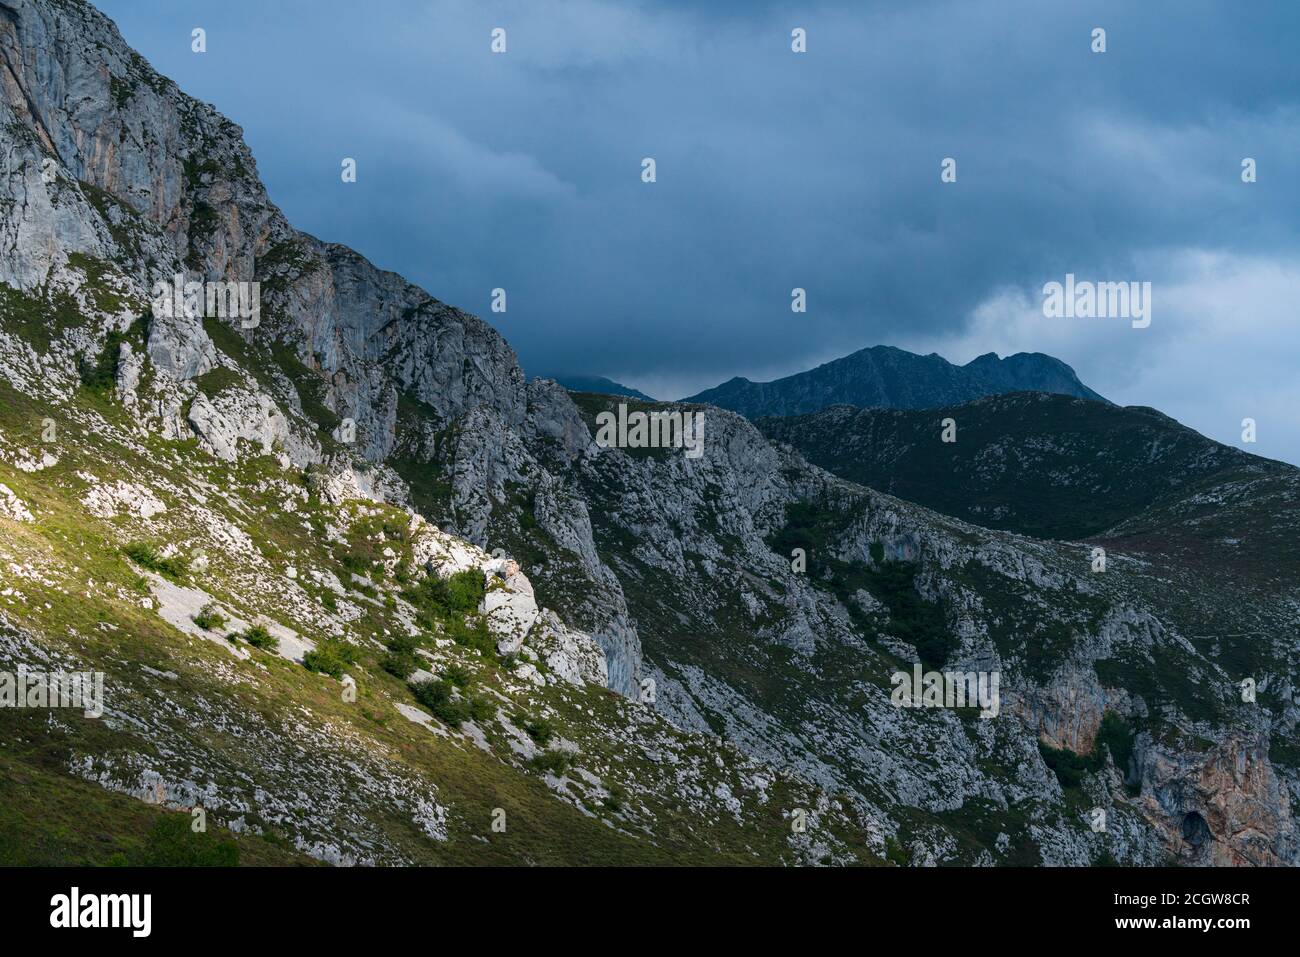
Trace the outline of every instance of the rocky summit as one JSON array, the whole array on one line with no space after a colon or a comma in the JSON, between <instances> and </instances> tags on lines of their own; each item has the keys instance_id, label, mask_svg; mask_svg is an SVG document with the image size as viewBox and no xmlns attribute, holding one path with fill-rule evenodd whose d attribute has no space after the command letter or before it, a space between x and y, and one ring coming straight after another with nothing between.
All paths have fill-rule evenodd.
<instances>
[{"instance_id":1,"label":"rocky summit","mask_svg":"<svg viewBox=\"0 0 1300 957\"><path fill-rule=\"evenodd\" d=\"M1064 476L1084 490L1107 428L1022 460L1004 513L992 512L1002 458L994 433L1028 400L1068 420L1054 392L1106 410L1063 364L1042 356L984 357L965 367L874 349L807 374L796 389L724 386L689 407L527 381L511 348L492 327L341 246L298 232L268 198L239 127L155 72L101 13L79 0L0 0L0 766L0 862L13 863L1148 865L1297 863L1296 612L1293 535L1268 516L1296 505L1294 472L1202 445L1149 418L1125 430L1123 502L1063 529L1015 498ZM976 408L985 454L952 473L982 497L978 512L926 491L910 422L818 420L792 433L748 417L816 412L826 405L952 405L960 436L970 398L1025 389L1037 393L1001 409ZM701 456L661 442L600 443L596 419L622 404L653 428L686 411L703 417ZM865 434L854 463L828 455L833 434ZM1153 478L1141 495L1142 467L1186 469L1186 482ZM874 462L911 478L891 489ZM99 677L64 695L70 674Z\"/></svg>"}]
</instances>

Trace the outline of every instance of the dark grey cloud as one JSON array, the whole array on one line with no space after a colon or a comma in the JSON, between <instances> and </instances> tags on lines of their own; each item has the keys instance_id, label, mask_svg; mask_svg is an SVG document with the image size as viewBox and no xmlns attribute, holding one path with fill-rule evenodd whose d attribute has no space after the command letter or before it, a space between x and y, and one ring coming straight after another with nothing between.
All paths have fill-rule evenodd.
<instances>
[{"instance_id":1,"label":"dark grey cloud","mask_svg":"<svg viewBox=\"0 0 1300 957\"><path fill-rule=\"evenodd\" d=\"M271 194L299 227L349 246L499 326L530 372L575 371L614 376L658 395L684 394L737 374L770 377L874 343L933 348L957 360L991 349L1042 348L1075 365L1086 382L1115 399L1158 406L1213 436L1232 441L1240 417L1261 418L1261 452L1300 460L1300 427L1286 414L1300 335L1275 313L1300 282L1296 227L1300 155L1300 59L1294 55L1300 9L1295 3L958 1L693 4L678 2L391 3L103 0L126 37L157 67L243 125ZM1065 274L1155 282L1155 319L1147 331L1088 325L1056 330L1035 312L1038 289ZM359 182L343 186L337 173L342 156L358 159ZM489 314L489 291L507 288L509 312ZM208 54L189 52L191 27L208 30ZM1193 394L1175 363L1196 363L1201 389ZM789 312L793 286L808 289L808 314ZM1258 159L1259 183L1240 183L1242 157ZM489 53L489 30L508 30L508 53ZM957 159L958 183L939 183L940 160ZM657 159L658 183L640 182L641 157ZM806 28L809 53L790 53L789 33ZM1091 28L1106 28L1107 53L1090 52Z\"/></svg>"}]
</instances>

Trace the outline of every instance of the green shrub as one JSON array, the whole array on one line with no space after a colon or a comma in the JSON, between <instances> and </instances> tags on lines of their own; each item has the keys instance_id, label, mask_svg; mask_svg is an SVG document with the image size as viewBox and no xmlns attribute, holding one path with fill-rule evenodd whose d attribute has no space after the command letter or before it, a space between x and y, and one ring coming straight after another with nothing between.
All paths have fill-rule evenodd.
<instances>
[{"instance_id":1,"label":"green shrub","mask_svg":"<svg viewBox=\"0 0 1300 957\"><path fill-rule=\"evenodd\" d=\"M885 605L889 613L889 632L915 647L922 662L928 666L941 667L958 644L958 638L948 627L943 607L922 597L915 585L915 579L920 567L915 562L885 561L866 572L866 583L871 594Z\"/></svg>"},{"instance_id":2,"label":"green shrub","mask_svg":"<svg viewBox=\"0 0 1300 957\"><path fill-rule=\"evenodd\" d=\"M474 617L471 624L467 624L464 618L458 616L447 622L445 630L448 637L459 645L479 651L484 656L491 657L496 654L496 642L488 628L486 618L480 615Z\"/></svg>"},{"instance_id":3,"label":"green shrub","mask_svg":"<svg viewBox=\"0 0 1300 957\"><path fill-rule=\"evenodd\" d=\"M490 719L496 709L486 697L472 696L455 697L455 686L450 682L440 678L407 684L416 700L441 721L453 727L459 727L463 722L472 720L481 722Z\"/></svg>"},{"instance_id":4,"label":"green shrub","mask_svg":"<svg viewBox=\"0 0 1300 957\"><path fill-rule=\"evenodd\" d=\"M1100 746L1104 744L1109 750L1113 761L1122 774L1127 778L1132 759L1134 743L1134 735L1119 715L1109 710L1104 713L1097 738L1096 751L1100 755Z\"/></svg>"},{"instance_id":5,"label":"green shrub","mask_svg":"<svg viewBox=\"0 0 1300 957\"><path fill-rule=\"evenodd\" d=\"M368 576L376 563L370 557L355 551L347 551L341 555L340 560L343 566L352 573L363 576Z\"/></svg>"},{"instance_id":6,"label":"green shrub","mask_svg":"<svg viewBox=\"0 0 1300 957\"><path fill-rule=\"evenodd\" d=\"M445 580L436 575L427 575L402 593L404 598L425 615L437 619L458 618L477 609L483 598L485 591L484 581L482 573L472 568L455 573Z\"/></svg>"},{"instance_id":7,"label":"green shrub","mask_svg":"<svg viewBox=\"0 0 1300 957\"><path fill-rule=\"evenodd\" d=\"M180 556L164 557L153 545L143 542L134 542L127 545L122 551L138 565L173 579L183 578L188 572L188 562Z\"/></svg>"},{"instance_id":8,"label":"green shrub","mask_svg":"<svg viewBox=\"0 0 1300 957\"><path fill-rule=\"evenodd\" d=\"M533 757L529 762L529 767L536 771L543 772L548 772L558 777L564 774L572 764L572 758L570 754L563 751L542 751Z\"/></svg>"},{"instance_id":9,"label":"green shrub","mask_svg":"<svg viewBox=\"0 0 1300 957\"><path fill-rule=\"evenodd\" d=\"M485 590L484 575L476 570L468 569L453 574L447 581L447 592L451 611L455 613L466 613L476 610L484 598Z\"/></svg>"},{"instance_id":10,"label":"green shrub","mask_svg":"<svg viewBox=\"0 0 1300 957\"><path fill-rule=\"evenodd\" d=\"M463 698L453 699L454 687L450 682L439 679L433 679L412 683L408 686L416 700L442 722L454 727L459 727L461 723L471 719L470 702Z\"/></svg>"},{"instance_id":11,"label":"green shrub","mask_svg":"<svg viewBox=\"0 0 1300 957\"><path fill-rule=\"evenodd\" d=\"M472 695L468 699L471 719L479 723L490 720L496 714L496 707L488 697Z\"/></svg>"},{"instance_id":12,"label":"green shrub","mask_svg":"<svg viewBox=\"0 0 1300 957\"><path fill-rule=\"evenodd\" d=\"M339 641L323 641L313 650L306 653L303 658L303 664L309 670L328 675L336 679L340 679L348 665L355 664L358 659L358 651L353 645Z\"/></svg>"},{"instance_id":13,"label":"green shrub","mask_svg":"<svg viewBox=\"0 0 1300 957\"><path fill-rule=\"evenodd\" d=\"M543 748L548 746L554 735L553 725L546 718L534 719L526 717L522 723L522 728L533 741Z\"/></svg>"},{"instance_id":14,"label":"green shrub","mask_svg":"<svg viewBox=\"0 0 1300 957\"><path fill-rule=\"evenodd\" d=\"M1039 751L1046 765L1054 772L1063 788L1078 788L1084 775L1092 768L1088 759L1068 749L1056 749L1039 742Z\"/></svg>"},{"instance_id":15,"label":"green shrub","mask_svg":"<svg viewBox=\"0 0 1300 957\"><path fill-rule=\"evenodd\" d=\"M196 625L207 631L219 630L225 626L227 620L215 603L207 603L192 619Z\"/></svg>"},{"instance_id":16,"label":"green shrub","mask_svg":"<svg viewBox=\"0 0 1300 957\"><path fill-rule=\"evenodd\" d=\"M278 649L278 639L268 632L266 628L260 625L252 625L240 635L244 641L257 648L272 651Z\"/></svg>"},{"instance_id":17,"label":"green shrub","mask_svg":"<svg viewBox=\"0 0 1300 957\"><path fill-rule=\"evenodd\" d=\"M420 662L415 653L417 645L415 639L408 636L397 636L388 643L388 652L381 656L379 663L381 668L398 678L405 680L420 667Z\"/></svg>"},{"instance_id":18,"label":"green shrub","mask_svg":"<svg viewBox=\"0 0 1300 957\"><path fill-rule=\"evenodd\" d=\"M626 792L619 784L612 782L606 785L607 794L602 803L605 808L614 812L620 812L624 809L626 800Z\"/></svg>"},{"instance_id":19,"label":"green shrub","mask_svg":"<svg viewBox=\"0 0 1300 957\"><path fill-rule=\"evenodd\" d=\"M461 665L453 664L443 669L442 675L444 679L450 682L458 688L464 689L469 687L473 681L473 675L468 669Z\"/></svg>"},{"instance_id":20,"label":"green shrub","mask_svg":"<svg viewBox=\"0 0 1300 957\"><path fill-rule=\"evenodd\" d=\"M910 866L910 854L901 842L892 837L886 837L885 841L886 853L886 858L897 867L906 867Z\"/></svg>"}]
</instances>

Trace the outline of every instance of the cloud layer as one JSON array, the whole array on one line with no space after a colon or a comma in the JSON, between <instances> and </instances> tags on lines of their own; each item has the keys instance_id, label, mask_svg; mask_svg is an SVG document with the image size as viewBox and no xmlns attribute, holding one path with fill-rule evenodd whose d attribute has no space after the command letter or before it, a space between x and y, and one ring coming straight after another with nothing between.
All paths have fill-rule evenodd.
<instances>
[{"instance_id":1,"label":"cloud layer","mask_svg":"<svg viewBox=\"0 0 1300 957\"><path fill-rule=\"evenodd\" d=\"M604 374L664 397L687 394L737 374L770 379L878 342L937 351L956 362L987 351L1047 350L1073 365L1087 384L1117 401L1155 406L1219 440L1238 442L1242 417L1259 421L1258 453L1300 461L1296 380L1300 325L1291 318L1300 261L1295 228L1300 168L1300 58L1293 56L1300 11L1293 2L1045 3L1035 0L702 4L616 0L378 4L105 0L100 4L154 65L243 125L271 194L296 224L326 239L346 243L446 300L489 317L515 346L527 371ZM1151 329L1043 318L1040 287L1070 272L1087 279L1152 281L1155 308ZM190 53L189 29L208 30L208 54ZM492 288L508 289L508 313L488 313ZM790 313L790 290L808 289L808 313ZM340 183L342 157L357 159L358 183ZM807 29L808 53L790 52L791 28ZM508 52L490 53L490 30L507 29ZM1242 158L1258 160L1258 183L1241 183ZM942 158L957 159L957 183L940 183ZM655 157L659 181L641 183L641 159ZM1090 52L1092 28L1106 28L1106 53Z\"/></svg>"}]
</instances>

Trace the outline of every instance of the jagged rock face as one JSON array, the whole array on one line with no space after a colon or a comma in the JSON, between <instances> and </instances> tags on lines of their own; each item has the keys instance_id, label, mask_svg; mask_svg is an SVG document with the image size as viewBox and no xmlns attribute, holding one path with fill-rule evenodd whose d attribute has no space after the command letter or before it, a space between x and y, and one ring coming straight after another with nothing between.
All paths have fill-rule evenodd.
<instances>
[{"instance_id":1,"label":"jagged rock face","mask_svg":"<svg viewBox=\"0 0 1300 957\"><path fill-rule=\"evenodd\" d=\"M766 798L772 767L823 791L808 799L815 820L854 819L873 851L891 846L911 862L1085 864L1106 852L1123 863L1297 863L1290 799L1300 774L1280 741L1295 728L1294 582L1260 590L1249 625L1273 636L1256 647L1230 643L1230 619L1246 615L1213 569L1161 554L1142 525L1143 548L1114 547L1105 575L1092 572L1087 549L987 530L830 475L763 435L741 415L706 407L705 455L599 447L593 440L594 401L544 380L526 384L511 349L494 330L358 256L295 231L267 198L238 128L151 71L100 14L79 3L0 0L0 79L7 181L0 202L0 281L25 294L24 308L70 302L78 318L39 343L0 323L0 375L23 395L69 402L91 357L116 356L108 378L135 431L197 441L209 464L274 464L280 474L244 491L277 490L277 508L292 512L311 494L324 507L417 502L425 514L408 529L414 564L430 575L477 569L489 587L483 606L498 652L522 658L511 693L599 683L659 710L700 741L725 736L739 779L689 796L739 821L738 802ZM336 596L325 630L341 635L366 612L329 570L272 568L244 530L211 514L217 490L171 478L153 490L91 481L82 503L93 515L165 526L183 509L203 517L207 547L227 550L256 573L243 590L270 593L303 618L320 613L306 587ZM950 669L1000 674L1005 707L989 718L894 705L890 676L923 660ZM246 330L222 319L156 316L139 329L154 280L182 273L189 279L261 282L261 324ZM933 371L946 396L1018 382L1090 395L1068 372L1021 356L1002 365L987 360ZM1097 741L1107 712L1135 729L1133 794ZM1081 786L1052 774L1039 745L1093 755L1098 764ZM20 475L55 466L37 448L0 442L0 462ZM1073 786L1109 814L1110 830L1095 834L1062 789ZM0 519L33 526L22 496L0 485ZM1247 666L1269 691L1251 711L1234 699ZM1172 519L1195 546L1205 503L1186 502ZM146 770L91 766L83 776L138 785ZM426 831L443 834L442 804L406 807ZM806 860L842 854L844 842L808 838L798 849ZM151 447L135 433L113 437L143 462ZM889 401L930 401L914 383ZM890 382L908 363L886 354ZM338 859L367 859L363 840ZM797 398L816 403L831 394L819 387ZM618 722L596 729L623 742ZM399 791L408 779L384 772Z\"/></svg>"},{"instance_id":2,"label":"jagged rock face","mask_svg":"<svg viewBox=\"0 0 1300 957\"><path fill-rule=\"evenodd\" d=\"M74 251L119 264L144 296L155 282L181 272L203 280L263 282L265 335L292 343L305 363L328 379L325 403L339 415L355 419L359 450L376 461L391 451L397 389L409 391L449 421L477 405L488 403L513 423L523 418L525 381L512 351L496 331L474 317L440 303L394 274L383 272L346 247L322 243L293 229L267 197L239 128L156 73L125 45L112 23L87 5L8 1L0 6L0 63L8 107L3 118L20 141L9 145L10 193L23 197L3 224L9 237L0 279L26 291L46 281ZM196 378L216 365L211 343L198 321L181 319L151 322L149 352L152 363L181 380ZM128 207L115 215L151 226L139 251L85 200L66 204L40 180L45 159L53 160L62 188L81 180ZM87 42L93 42L97 55L85 56Z\"/></svg>"},{"instance_id":3,"label":"jagged rock face","mask_svg":"<svg viewBox=\"0 0 1300 957\"><path fill-rule=\"evenodd\" d=\"M831 788L856 794L870 817L888 823L899 806L943 816L981 801L1025 809L1029 826L1000 844L1004 857L1056 863L1088 863L1104 845L1082 822L1054 822L1062 790L1038 754L1038 745L1090 755L1107 711L1138 727L1160 725L1165 744L1140 734L1135 764L1099 775L1105 791L1089 795L1110 817L1106 851L1129 863L1158 863L1169 858L1294 864L1293 823L1279 772L1258 748L1248 780L1275 784L1240 784L1213 770L1221 759L1183 750L1203 735L1229 750L1245 719L1233 710L1233 679L1184 634L1188 623L1170 615L1137 561L1117 553L1107 575L1094 573L1087 547L1056 544L985 531L834 478L804 462L788 448L773 447L744 418L708 408L707 449L698 461L677 451L634 458L625 451L551 441L534 444L552 477L581 490L599 551L618 577L645 647L644 672L656 686L660 709L687 727L718 730L753 752ZM997 718L969 725L944 712L908 713L891 706L886 680L898 663L921 660L917 648L895 637L887 604L860 589L837 592L833 577L891 562L915 562L917 593L941 602L953 641L945 668L1001 673L1003 709ZM1177 834L1186 813L1151 776L1153 765L1171 761L1205 775L1205 787L1259 829L1204 810L1203 856L1188 857ZM1167 689L1114 675L1112 665L1133 660L1162 662L1197 681L1199 691L1181 703ZM946 859L943 830L912 826L906 847L915 861ZM830 517L803 539L780 536L791 510L812 503ZM1180 713L1201 695L1214 701L1218 717L1209 723ZM806 546L808 573L800 573L776 542ZM576 434L547 416L541 435ZM1126 793L1125 778L1142 789L1136 798Z\"/></svg>"},{"instance_id":4,"label":"jagged rock face","mask_svg":"<svg viewBox=\"0 0 1300 957\"><path fill-rule=\"evenodd\" d=\"M1277 776L1268 758L1269 743L1266 735L1251 737L1232 736L1219 743L1210 753L1191 756L1156 753L1144 762L1143 800L1154 806L1152 817L1160 822L1164 839L1180 863L1215 866L1272 866L1296 863L1298 834L1290 810L1289 789Z\"/></svg>"},{"instance_id":5,"label":"jagged rock face","mask_svg":"<svg viewBox=\"0 0 1300 957\"><path fill-rule=\"evenodd\" d=\"M596 547L586 501L572 482L559 479L533 451L544 445L560 449L562 463L570 455L587 454L592 439L564 392L534 386L526 428L513 430L502 413L481 406L458 421L450 457L438 464L452 473L452 520L455 527L473 541L491 550L503 545L513 551L540 535L551 545L545 566L533 572L573 623L591 634L604 650L609 688L631 695L639 682L641 655L640 639L630 620L619 579L602 560ZM519 522L514 506L521 488L530 502L532 536Z\"/></svg>"}]
</instances>

